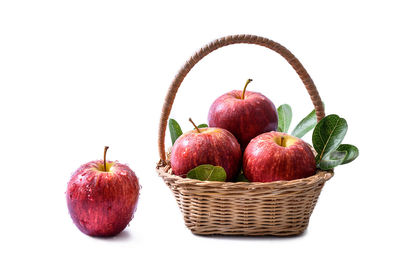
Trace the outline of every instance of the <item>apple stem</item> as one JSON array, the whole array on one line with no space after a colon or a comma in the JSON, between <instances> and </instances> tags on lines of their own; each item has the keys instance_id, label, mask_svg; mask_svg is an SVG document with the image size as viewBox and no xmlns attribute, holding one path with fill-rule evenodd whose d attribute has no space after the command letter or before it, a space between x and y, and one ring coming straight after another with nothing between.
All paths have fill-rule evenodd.
<instances>
[{"instance_id":1,"label":"apple stem","mask_svg":"<svg viewBox=\"0 0 400 267\"><path fill-rule=\"evenodd\" d=\"M248 85L252 80L253 79L248 79L246 83L242 92L241 100L242 99L243 100L245 96L245 92Z\"/></svg>"},{"instance_id":2,"label":"apple stem","mask_svg":"<svg viewBox=\"0 0 400 267\"><path fill-rule=\"evenodd\" d=\"M198 133L202 133L201 132L197 126L196 125L190 117L189 120L193 125L198 132Z\"/></svg>"},{"instance_id":3,"label":"apple stem","mask_svg":"<svg viewBox=\"0 0 400 267\"><path fill-rule=\"evenodd\" d=\"M106 154L109 147L107 146L105 146L104 149L104 171L107 172L106 163Z\"/></svg>"},{"instance_id":4,"label":"apple stem","mask_svg":"<svg viewBox=\"0 0 400 267\"><path fill-rule=\"evenodd\" d=\"M284 136L283 134L281 137L281 141L280 139L281 143L280 145L283 146L283 142L285 137Z\"/></svg>"}]
</instances>

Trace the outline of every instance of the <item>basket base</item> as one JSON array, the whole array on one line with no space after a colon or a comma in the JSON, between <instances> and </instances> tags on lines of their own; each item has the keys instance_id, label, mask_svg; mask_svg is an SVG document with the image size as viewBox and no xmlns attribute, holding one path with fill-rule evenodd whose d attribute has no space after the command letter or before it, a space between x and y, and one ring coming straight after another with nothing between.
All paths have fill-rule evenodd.
<instances>
[{"instance_id":1,"label":"basket base","mask_svg":"<svg viewBox=\"0 0 400 267\"><path fill-rule=\"evenodd\" d=\"M236 225L234 228L225 228L219 227L215 229L210 229L209 225L202 225L194 226L193 224L185 222L186 226L192 233L196 235L209 236L276 236L280 237L291 236L297 236L303 234L306 230L308 226L309 221L309 217L303 221L298 225L287 226L289 225L281 225L279 229L274 225L263 227L258 227L260 226L250 228L245 226L241 227Z\"/></svg>"},{"instance_id":2,"label":"basket base","mask_svg":"<svg viewBox=\"0 0 400 267\"><path fill-rule=\"evenodd\" d=\"M307 226L306 228L299 232L290 232L275 233L277 232L270 233L267 231L260 231L258 234L257 232L246 234L242 234L235 231L236 232L220 232L211 234L202 232L196 232L191 230L192 235L207 237L251 237L280 238L294 238L304 236L307 232Z\"/></svg>"}]
</instances>

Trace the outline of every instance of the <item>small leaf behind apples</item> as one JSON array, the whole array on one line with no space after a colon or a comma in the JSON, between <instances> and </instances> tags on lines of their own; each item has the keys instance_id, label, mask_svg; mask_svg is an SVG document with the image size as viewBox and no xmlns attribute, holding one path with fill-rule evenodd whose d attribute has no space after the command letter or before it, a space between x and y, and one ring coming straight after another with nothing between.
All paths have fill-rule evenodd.
<instances>
[{"instance_id":1,"label":"small leaf behind apples","mask_svg":"<svg viewBox=\"0 0 400 267\"><path fill-rule=\"evenodd\" d=\"M206 128L209 126L206 124L201 124L196 127L200 128Z\"/></svg>"},{"instance_id":2,"label":"small leaf behind apples","mask_svg":"<svg viewBox=\"0 0 400 267\"><path fill-rule=\"evenodd\" d=\"M310 113L297 124L295 128L292 132L291 135L292 135L296 137L301 138L307 133L315 127L317 123L316 111L314 110Z\"/></svg>"},{"instance_id":3,"label":"small leaf behind apples","mask_svg":"<svg viewBox=\"0 0 400 267\"><path fill-rule=\"evenodd\" d=\"M327 116L318 122L313 132L312 139L313 144L314 148L318 154L316 160L318 164L324 156L337 149L346 134L348 128L347 123L345 119L339 117L338 115L333 114Z\"/></svg>"},{"instance_id":4,"label":"small leaf behind apples","mask_svg":"<svg viewBox=\"0 0 400 267\"><path fill-rule=\"evenodd\" d=\"M292 118L292 111L291 107L287 104L282 104L284 105L279 106L277 110L278 112L278 131L287 133L288 129L289 129Z\"/></svg>"},{"instance_id":5,"label":"small leaf behind apples","mask_svg":"<svg viewBox=\"0 0 400 267\"><path fill-rule=\"evenodd\" d=\"M172 146L175 142L182 134L183 133L180 126L177 121L171 118L169 120L169 128L172 144Z\"/></svg>"},{"instance_id":6,"label":"small leaf behind apples","mask_svg":"<svg viewBox=\"0 0 400 267\"><path fill-rule=\"evenodd\" d=\"M240 174L236 177L235 182L249 182L249 180L247 179L243 173Z\"/></svg>"},{"instance_id":7,"label":"small leaf behind apples","mask_svg":"<svg viewBox=\"0 0 400 267\"><path fill-rule=\"evenodd\" d=\"M317 123L316 111L314 109L304 118L298 123L293 131L292 131L291 135L301 138L307 133L315 127ZM323 106L325 107L325 105L323 102Z\"/></svg>"},{"instance_id":8,"label":"small leaf behind apples","mask_svg":"<svg viewBox=\"0 0 400 267\"><path fill-rule=\"evenodd\" d=\"M351 162L357 158L359 154L359 151L357 147L353 145L347 144L341 144L337 149L337 151L346 151L347 153L346 157L342 163L340 164L346 164Z\"/></svg>"},{"instance_id":9,"label":"small leaf behind apples","mask_svg":"<svg viewBox=\"0 0 400 267\"><path fill-rule=\"evenodd\" d=\"M347 154L348 154L347 151L337 151L337 150L329 153L324 156L319 163L319 168L323 170L327 170L332 169L337 166L343 163L346 158Z\"/></svg>"},{"instance_id":10,"label":"small leaf behind apples","mask_svg":"<svg viewBox=\"0 0 400 267\"><path fill-rule=\"evenodd\" d=\"M214 166L209 164L203 164L205 165L200 165L195 168L191 170L187 173L187 178L198 179L198 180L207 181L219 181L223 182L225 181L227 176L225 171L223 167L218 166Z\"/></svg>"}]
</instances>

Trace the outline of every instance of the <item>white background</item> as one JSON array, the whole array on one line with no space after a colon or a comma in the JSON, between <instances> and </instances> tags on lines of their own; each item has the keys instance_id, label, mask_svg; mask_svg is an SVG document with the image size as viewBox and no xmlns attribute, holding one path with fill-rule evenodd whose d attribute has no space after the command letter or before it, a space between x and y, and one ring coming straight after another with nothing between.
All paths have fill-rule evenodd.
<instances>
[{"instance_id":1,"label":"white background","mask_svg":"<svg viewBox=\"0 0 400 267\"><path fill-rule=\"evenodd\" d=\"M0 266L304 266L392 266L399 265L399 195L398 150L399 117L398 106L400 47L399 29L400 21L396 1L336 1L329 4L324 1L258 1L158 1L32 1L0 1L0 116L1 120L0 149L1 182L0 187ZM287 238L196 237L186 228L172 194L155 172L155 165L159 158L157 148L157 129L161 105L169 84L180 67L197 49L216 38L237 33L256 34L280 42L297 56L312 76L326 105L327 114L336 113L347 119L350 128L344 142L358 145L361 155L354 163L336 168L335 177L326 184L312 216L308 229L302 236ZM254 79L247 89L262 92L277 105L288 103L293 107L295 123L312 109L312 104L300 80L291 68L279 55L260 47L236 44L213 53L196 66L181 86L171 116L180 122L184 130L192 128L187 120L190 115L198 124L206 122L208 109L215 98L231 89L241 89L248 78ZM69 216L64 195L71 173L85 162L102 158L103 145L110 145L109 159L127 163L138 175L142 188L137 212L129 227L114 239L90 238L78 231Z\"/></svg>"}]
</instances>

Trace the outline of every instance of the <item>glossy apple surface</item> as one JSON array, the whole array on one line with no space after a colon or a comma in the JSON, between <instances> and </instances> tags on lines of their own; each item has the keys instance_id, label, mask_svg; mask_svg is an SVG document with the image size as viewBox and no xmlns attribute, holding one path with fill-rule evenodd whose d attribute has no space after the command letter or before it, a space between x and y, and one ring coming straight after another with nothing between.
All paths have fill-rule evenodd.
<instances>
[{"instance_id":1,"label":"glossy apple surface","mask_svg":"<svg viewBox=\"0 0 400 267\"><path fill-rule=\"evenodd\" d=\"M276 130L278 123L278 117L276 109L273 103L266 97L260 93L248 91L243 94L243 92L238 90L234 90L221 96L214 101L209 110L208 117L209 126L226 129L234 135L240 143L242 150L244 150L251 139L262 133Z\"/></svg>"},{"instance_id":2,"label":"glossy apple surface","mask_svg":"<svg viewBox=\"0 0 400 267\"><path fill-rule=\"evenodd\" d=\"M68 184L66 195L69 212L74 223L83 233L93 236L112 236L121 232L128 224L131 220L136 209L140 187L135 173L126 165L115 162L107 161L107 171L104 171L104 160L97 160L82 165L72 176Z\"/></svg>"},{"instance_id":3,"label":"glossy apple surface","mask_svg":"<svg viewBox=\"0 0 400 267\"><path fill-rule=\"evenodd\" d=\"M246 149L243 156L243 168L244 174L249 181L254 182L269 182L281 180L290 180L308 177L316 174L316 164L314 155L309 145L300 139L284 133L276 132L270 132L262 134L251 140Z\"/></svg>"},{"instance_id":4,"label":"glossy apple surface","mask_svg":"<svg viewBox=\"0 0 400 267\"><path fill-rule=\"evenodd\" d=\"M192 169L203 164L210 164L216 166L220 166L224 168L226 172L228 181L232 179L239 171L241 156L241 151L240 146L235 137L231 133L224 129L218 128L201 128L199 134L196 130L190 131L182 135L176 140L171 152L171 167L174 174L184 176Z\"/></svg>"}]
</instances>

